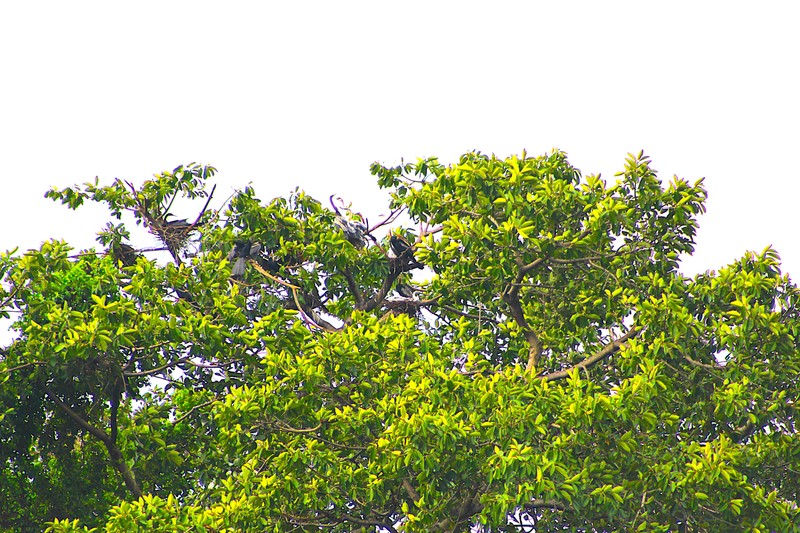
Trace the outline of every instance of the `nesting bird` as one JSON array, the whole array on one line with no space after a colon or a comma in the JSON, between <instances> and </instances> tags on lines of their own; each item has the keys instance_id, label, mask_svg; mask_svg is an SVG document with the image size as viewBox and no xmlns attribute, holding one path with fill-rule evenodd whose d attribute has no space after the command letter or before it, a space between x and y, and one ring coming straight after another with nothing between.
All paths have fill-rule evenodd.
<instances>
[{"instance_id":1,"label":"nesting bird","mask_svg":"<svg viewBox=\"0 0 800 533\"><path fill-rule=\"evenodd\" d=\"M172 215L168 213L162 217L156 218L148 218L150 231L156 235L160 240L172 250L179 250L183 248L188 241L190 233L195 229L195 225L187 221L187 219L180 219L168 220Z\"/></svg>"},{"instance_id":2,"label":"nesting bird","mask_svg":"<svg viewBox=\"0 0 800 533\"><path fill-rule=\"evenodd\" d=\"M109 251L113 258L124 266L127 267L133 266L137 262L138 255L135 249L126 243L118 242L119 243L112 244Z\"/></svg>"},{"instance_id":3,"label":"nesting bird","mask_svg":"<svg viewBox=\"0 0 800 533\"><path fill-rule=\"evenodd\" d=\"M177 231L185 231L191 229L193 226L193 224L189 223L187 219L166 220L172 215L168 214L165 217L165 225L170 228Z\"/></svg>"}]
</instances>

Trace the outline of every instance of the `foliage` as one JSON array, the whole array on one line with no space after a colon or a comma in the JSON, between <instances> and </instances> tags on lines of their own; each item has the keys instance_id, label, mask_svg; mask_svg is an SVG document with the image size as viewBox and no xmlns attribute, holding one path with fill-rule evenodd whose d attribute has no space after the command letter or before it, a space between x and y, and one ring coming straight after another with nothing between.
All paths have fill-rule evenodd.
<instances>
[{"instance_id":1,"label":"foliage","mask_svg":"<svg viewBox=\"0 0 800 533\"><path fill-rule=\"evenodd\" d=\"M332 210L300 191L263 203L250 186L238 192L220 213L209 208L215 189L206 189L216 170L192 164L156 176L139 187L124 181L52 190L46 195L75 209L88 200L105 203L118 224L109 224L98 239L107 250L74 252L62 241L0 259L0 312L12 317L16 338L0 352L0 441L2 445L0 529L57 531L486 531L787 531L797 526L800 447L796 425L800 324L797 289L781 270L775 250L751 253L726 268L688 278L678 272L679 257L690 252L706 194L701 184L676 178L664 186L643 154L629 157L614 183L578 172L560 151L540 156L495 157L473 152L446 166L432 158L394 167L372 165L379 185L389 191L391 214L359 235L360 214L331 202ZM129 243L128 218L152 233L172 259ZM195 205L200 213L193 219L174 220L176 206ZM413 247L413 256L395 249L399 234ZM233 261L248 264L243 276L230 279ZM401 215L415 226L403 229Z\"/></svg>"}]
</instances>

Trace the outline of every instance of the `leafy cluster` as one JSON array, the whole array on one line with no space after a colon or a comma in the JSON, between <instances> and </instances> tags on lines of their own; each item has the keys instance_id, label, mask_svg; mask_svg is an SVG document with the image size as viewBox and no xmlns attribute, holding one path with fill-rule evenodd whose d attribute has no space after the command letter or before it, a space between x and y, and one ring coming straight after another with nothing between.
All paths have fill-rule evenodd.
<instances>
[{"instance_id":1,"label":"leafy cluster","mask_svg":"<svg viewBox=\"0 0 800 533\"><path fill-rule=\"evenodd\" d=\"M191 164L156 176L138 187L123 181L52 190L46 195L75 209L88 200L107 204L114 220L99 234L104 250L73 251L62 241L0 258L0 313L12 319L16 338L0 350L0 530L97 531L422 531L788 531L797 526L800 452L795 400L800 369L800 296L771 249L747 255L725 268L688 278L678 272L679 256L690 253L706 194L701 184L676 178L663 185L644 154L630 156L614 183L575 170L561 151L534 157L523 154L504 159L471 152L450 166L431 159L391 167L372 165L379 185L388 190L390 215L369 227L352 206L325 204L299 191L264 203L251 187L238 191L221 211L212 210L214 168ZM150 248L130 243L129 221L148 230L162 245ZM175 212L197 208L195 216L179 219ZM231 278L237 260L246 268Z\"/></svg>"}]
</instances>

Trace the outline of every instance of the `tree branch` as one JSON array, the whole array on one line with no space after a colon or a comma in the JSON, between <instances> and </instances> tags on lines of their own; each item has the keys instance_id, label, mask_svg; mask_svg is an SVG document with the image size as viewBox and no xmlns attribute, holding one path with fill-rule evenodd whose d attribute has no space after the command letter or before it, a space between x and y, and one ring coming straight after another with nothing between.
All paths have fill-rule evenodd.
<instances>
[{"instance_id":1,"label":"tree branch","mask_svg":"<svg viewBox=\"0 0 800 533\"><path fill-rule=\"evenodd\" d=\"M209 194L206 202L202 209L196 218L192 226L197 226L208 207L212 199L217 186L218 185L214 184Z\"/></svg>"},{"instance_id":2,"label":"tree branch","mask_svg":"<svg viewBox=\"0 0 800 533\"><path fill-rule=\"evenodd\" d=\"M567 510L567 506L555 500L544 500L536 499L523 505L523 508L527 511L536 511L540 509L548 509L557 510L562 512Z\"/></svg>"},{"instance_id":3,"label":"tree branch","mask_svg":"<svg viewBox=\"0 0 800 533\"><path fill-rule=\"evenodd\" d=\"M59 398L49 387L45 387L45 392L56 405L60 409L82 429L90 434L102 442L107 445L111 442L111 437L106 433L100 429L93 426L86 421Z\"/></svg>"},{"instance_id":4,"label":"tree branch","mask_svg":"<svg viewBox=\"0 0 800 533\"><path fill-rule=\"evenodd\" d=\"M600 361L618 351L624 345L626 341L638 335L640 331L637 327L633 327L621 337L609 343L596 353L588 357L579 363L571 367L555 372L548 374L540 374L536 376L537 379L550 380L557 380L567 378L572 371L578 369L589 369Z\"/></svg>"},{"instance_id":5,"label":"tree branch","mask_svg":"<svg viewBox=\"0 0 800 533\"><path fill-rule=\"evenodd\" d=\"M173 426L178 424L187 418L195 411L202 408L210 405L217 401L216 397L213 399L208 401L194 406L181 416L174 421Z\"/></svg>"},{"instance_id":6,"label":"tree branch","mask_svg":"<svg viewBox=\"0 0 800 533\"><path fill-rule=\"evenodd\" d=\"M417 490L413 486L408 478L403 478L402 483L403 488L405 489L411 499L415 503L421 498Z\"/></svg>"},{"instance_id":7,"label":"tree branch","mask_svg":"<svg viewBox=\"0 0 800 533\"><path fill-rule=\"evenodd\" d=\"M364 308L364 301L363 296L361 292L358 288L354 278L352 274L349 269L346 268L342 270L342 274L347 282L348 288L353 295L356 303L356 308Z\"/></svg>"},{"instance_id":8,"label":"tree branch","mask_svg":"<svg viewBox=\"0 0 800 533\"><path fill-rule=\"evenodd\" d=\"M523 279L526 274L538 266L539 266L545 262L545 258L540 257L529 263L520 265L520 269L518 273L517 277L515 281L515 287L522 282ZM516 290L517 294L519 290L518 287Z\"/></svg>"},{"instance_id":9,"label":"tree branch","mask_svg":"<svg viewBox=\"0 0 800 533\"><path fill-rule=\"evenodd\" d=\"M30 362L13 367L2 370L2 373L11 373L17 370L20 370L32 366L38 366L46 364L45 362L41 361L33 361L35 362ZM7 352L4 350L1 351L5 354Z\"/></svg>"},{"instance_id":10,"label":"tree branch","mask_svg":"<svg viewBox=\"0 0 800 533\"><path fill-rule=\"evenodd\" d=\"M315 427L309 428L294 428L282 422L278 421L273 427L277 428L280 431L298 434L303 434L316 432L318 430L322 427L322 422L319 422Z\"/></svg>"},{"instance_id":11,"label":"tree branch","mask_svg":"<svg viewBox=\"0 0 800 533\"><path fill-rule=\"evenodd\" d=\"M168 368L174 367L184 363L189 362L188 357L182 357L177 360L168 362L158 367L148 370L136 372L125 372L124 375L126 377L133 377L148 376L160 373Z\"/></svg>"},{"instance_id":12,"label":"tree branch","mask_svg":"<svg viewBox=\"0 0 800 533\"><path fill-rule=\"evenodd\" d=\"M407 207L404 206L391 212L384 220L369 228L367 233L371 233L377 229L394 221Z\"/></svg>"},{"instance_id":13,"label":"tree branch","mask_svg":"<svg viewBox=\"0 0 800 533\"><path fill-rule=\"evenodd\" d=\"M112 387L110 402L110 435L109 439L111 444L116 444L118 433L118 413L121 397L121 389L118 383L115 382Z\"/></svg>"},{"instance_id":14,"label":"tree branch","mask_svg":"<svg viewBox=\"0 0 800 533\"><path fill-rule=\"evenodd\" d=\"M703 363L694 359L689 356L684 354L684 359L693 365L707 370L721 370L725 367L717 364L709 364Z\"/></svg>"},{"instance_id":15,"label":"tree branch","mask_svg":"<svg viewBox=\"0 0 800 533\"><path fill-rule=\"evenodd\" d=\"M545 262L544 258L541 257L525 265L518 256L517 263L519 269L514 281L502 292L501 297L508 305L513 318L522 331L529 348L529 356L525 371L530 371L538 365L543 350L543 346L535 331L529 325L524 315L519 295L521 284L528 272Z\"/></svg>"},{"instance_id":16,"label":"tree branch","mask_svg":"<svg viewBox=\"0 0 800 533\"><path fill-rule=\"evenodd\" d=\"M741 426L733 428L732 442L740 443L746 440L758 431L760 431L768 422L764 422L757 424L749 421Z\"/></svg>"},{"instance_id":17,"label":"tree branch","mask_svg":"<svg viewBox=\"0 0 800 533\"><path fill-rule=\"evenodd\" d=\"M389 523L373 520L363 519L349 515L346 513L342 513L337 515L329 516L333 519L339 519L345 522L349 522L355 524L365 526L374 526L377 528L385 529L391 533L397 533L397 530Z\"/></svg>"},{"instance_id":18,"label":"tree branch","mask_svg":"<svg viewBox=\"0 0 800 533\"><path fill-rule=\"evenodd\" d=\"M110 435L90 424L61 400L58 397L49 387L45 387L45 391L48 397L72 420L81 428L99 440L105 445L114 468L120 473L127 488L135 498L140 498L143 494L132 472L125 461L120 450ZM117 432L112 427L112 432Z\"/></svg>"},{"instance_id":19,"label":"tree branch","mask_svg":"<svg viewBox=\"0 0 800 533\"><path fill-rule=\"evenodd\" d=\"M363 306L357 308L364 311L371 311L381 304L388 295L396 279L402 272L402 268L399 267L399 259L389 258L390 264L390 270L379 291L368 300L364 302Z\"/></svg>"}]
</instances>

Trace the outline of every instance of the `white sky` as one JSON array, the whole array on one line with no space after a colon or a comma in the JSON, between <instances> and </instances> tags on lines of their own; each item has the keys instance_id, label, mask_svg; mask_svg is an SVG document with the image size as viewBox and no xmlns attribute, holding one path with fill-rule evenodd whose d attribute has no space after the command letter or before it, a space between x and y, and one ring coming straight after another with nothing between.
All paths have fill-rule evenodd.
<instances>
[{"instance_id":1,"label":"white sky","mask_svg":"<svg viewBox=\"0 0 800 533\"><path fill-rule=\"evenodd\" d=\"M705 176L710 194L694 257L683 263L689 274L729 263L746 251L773 244L783 257L785 270L800 277L800 245L796 239L800 177L796 161L800 142L800 9L795 2L428 2L2 2L0 14L0 249L32 247L51 237L65 238L79 247L90 246L105 220L100 210L82 208L76 214L42 197L48 187L118 177L136 181L193 160L219 168L218 200L251 181L262 199L283 195L297 185L322 199L334 192L354 202L354 208L374 217L387 202L367 170L375 159L389 164L434 155L446 162L471 149L506 156L523 150L536 155L558 146L584 174L601 172L607 179L622 168L626 153L644 149L665 181L675 174L691 180Z\"/></svg>"}]
</instances>

